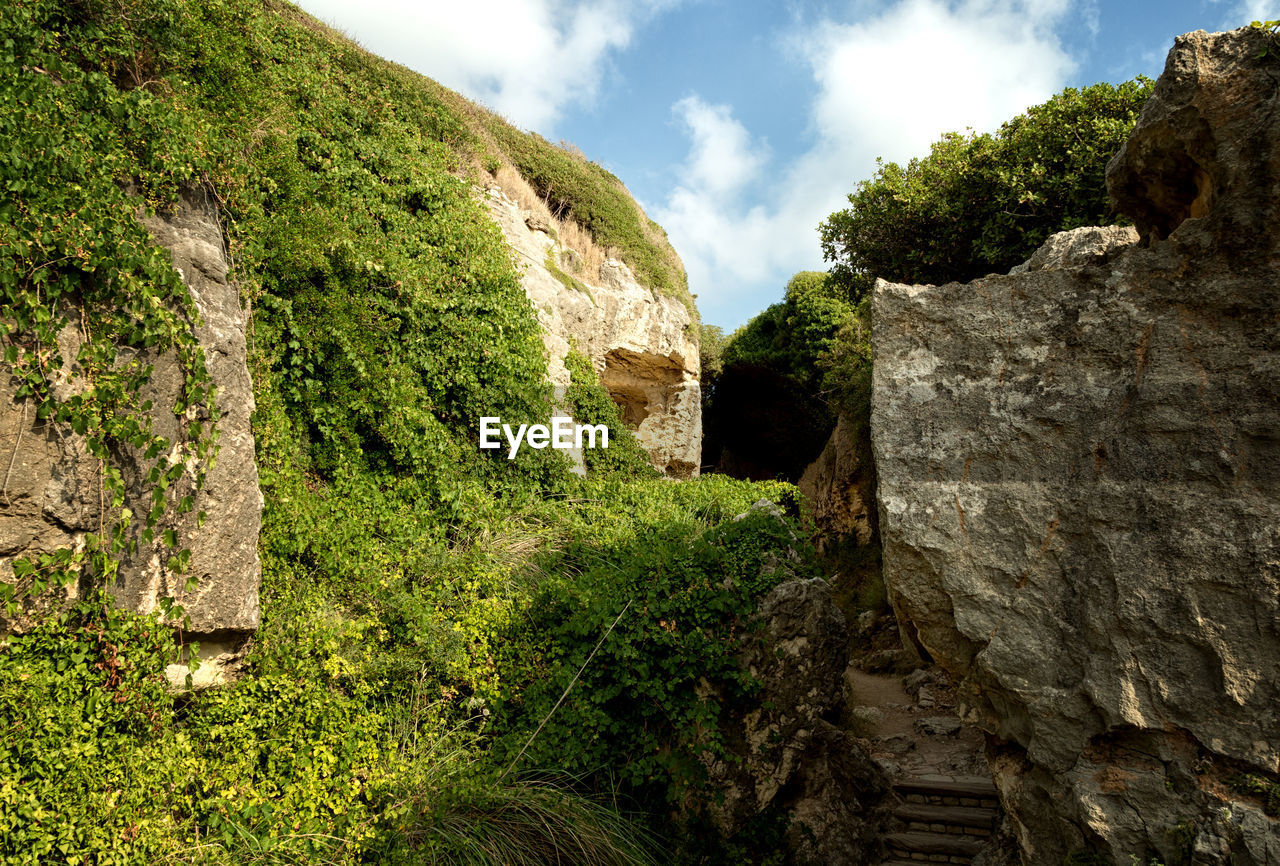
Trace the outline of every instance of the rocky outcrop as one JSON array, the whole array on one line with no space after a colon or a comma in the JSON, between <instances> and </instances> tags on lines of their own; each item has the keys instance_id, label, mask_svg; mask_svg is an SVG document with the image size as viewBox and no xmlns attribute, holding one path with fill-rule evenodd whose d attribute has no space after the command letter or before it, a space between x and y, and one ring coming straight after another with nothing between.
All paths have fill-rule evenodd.
<instances>
[{"instance_id":1,"label":"rocky outcrop","mask_svg":"<svg viewBox=\"0 0 1280 866\"><path fill-rule=\"evenodd\" d=\"M839 714L849 647L847 622L824 578L805 579L791 575L762 598L755 617L760 627L743 648L742 665L762 684L755 703L721 726L734 758L710 762L710 777L723 794L723 801L710 805L717 825L725 836L734 834L766 812L784 817L788 844L795 862L853 866L874 862L889 815L890 794L886 775L851 734L830 721ZM790 573L792 562L780 557L765 567ZM752 507L782 519L777 507L764 500Z\"/></svg>"},{"instance_id":2,"label":"rocky outcrop","mask_svg":"<svg viewBox=\"0 0 1280 866\"><path fill-rule=\"evenodd\" d=\"M653 292L639 284L628 267L618 259L607 259L596 274L574 272L573 250L560 248L547 222L537 220L495 187L487 192L486 200L491 214L520 263L522 284L538 315L549 360L549 374L553 385L564 387L570 383L564 360L571 347L590 358L605 388L622 409L622 415L658 469L676 478L698 474L701 455L701 416L699 336L697 323L680 300Z\"/></svg>"},{"instance_id":3,"label":"rocky outcrop","mask_svg":"<svg viewBox=\"0 0 1280 866\"><path fill-rule=\"evenodd\" d=\"M1059 864L1072 853L1113 861L1278 863L1280 824L1240 782L1247 773L1261 790L1280 779L1280 416L1280 57L1269 33L1244 31L1181 36L1131 138L1107 170L1113 201L1138 229L1082 229L1055 237L1016 274L942 286L875 285L872 429L886 579L896 611L917 647L959 679L965 717L987 730L994 777L1025 864Z\"/></svg>"},{"instance_id":4,"label":"rocky outcrop","mask_svg":"<svg viewBox=\"0 0 1280 866\"><path fill-rule=\"evenodd\" d=\"M249 420L255 404L246 364L245 315L235 286L227 281L227 263L217 213L201 192L189 192L172 211L143 220L157 242L169 250L201 316L196 330L217 395L219 451L203 487L193 495L195 507L174 526L191 555L189 574L198 579L195 590L187 594L160 566L169 551L157 543L143 544L122 562L119 580L111 588L121 605L144 613L155 609L162 597L172 597L186 608L191 631L207 639L202 653L217 657L259 624L257 539L262 505ZM12 559L65 548L83 548L86 533L98 531L102 513L98 461L89 455L80 436L39 420L12 401L14 389L7 377L0 377L0 441L14 444L12 467L0 506L0 580L13 580ZM169 354L143 359L154 367L142 398L153 403L152 423L156 433L176 442L177 418L166 409L175 403L182 380L177 358ZM128 502L136 513L145 513L150 503L143 476L150 464L132 450L122 449L114 456L129 489ZM58 346L64 359L75 359L80 345L80 328L72 324L61 333ZM84 387L73 366L57 387L64 398ZM2 623L4 628L22 628L23 620ZM204 524L197 526L199 512L206 513Z\"/></svg>"},{"instance_id":5,"label":"rocky outcrop","mask_svg":"<svg viewBox=\"0 0 1280 866\"><path fill-rule=\"evenodd\" d=\"M813 506L820 546L851 535L860 546L870 543L876 534L875 476L869 441L863 424L862 428L841 415L819 458L809 465L798 483L799 489Z\"/></svg>"}]
</instances>

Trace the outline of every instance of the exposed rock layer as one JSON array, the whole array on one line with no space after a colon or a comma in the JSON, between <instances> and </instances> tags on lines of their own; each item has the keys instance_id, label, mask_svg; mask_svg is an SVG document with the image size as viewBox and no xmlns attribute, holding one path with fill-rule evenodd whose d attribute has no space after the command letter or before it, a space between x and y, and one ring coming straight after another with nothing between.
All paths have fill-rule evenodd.
<instances>
[{"instance_id":1,"label":"exposed rock layer","mask_svg":"<svg viewBox=\"0 0 1280 866\"><path fill-rule=\"evenodd\" d=\"M171 252L174 264L188 287L201 317L196 330L217 395L219 452L203 488L194 495L194 508L175 525L183 544L192 551L189 573L199 581L193 593L182 592L185 578L165 573L159 565L170 552L158 543L142 546L122 563L119 583L112 588L121 605L144 613L154 610L163 596L175 597L185 608L195 634L229 637L255 630L259 622L258 594L260 575L257 545L262 499L258 486L250 418L255 403L246 364L245 317L235 286L227 282L227 265L217 213L201 192L185 194L173 211L143 220L157 242ZM13 580L12 559L68 547L83 548L86 533L100 531L99 462L88 454L80 436L39 421L12 400L14 388L7 377L0 377L0 441L17 444L4 499L0 499L0 580ZM154 431L175 442L178 422L171 412L182 382L177 360L171 353L148 359L155 369L142 397L152 401ZM136 514L145 514L150 498L141 476L150 465L131 449L124 449L115 455L129 489L126 500ZM72 324L59 335L59 350L69 364L81 346L78 326ZM74 366L57 386L63 398L85 387ZM197 515L203 511L208 519L197 529ZM3 624L7 627L23 627L23 620Z\"/></svg>"},{"instance_id":2,"label":"exposed rock layer","mask_svg":"<svg viewBox=\"0 0 1280 866\"><path fill-rule=\"evenodd\" d=\"M573 271L572 265L549 232L551 227L538 223L496 187L487 192L488 209L520 262L522 284L538 315L549 360L551 384L567 387L570 377L563 361L572 346L591 359L603 385L623 410L622 415L657 468L674 477L697 475L701 456L700 362L697 324L680 300L654 293L638 283L628 267L616 258L605 261L598 274L576 274L583 289L572 288L556 276L547 263Z\"/></svg>"},{"instance_id":3,"label":"exposed rock layer","mask_svg":"<svg viewBox=\"0 0 1280 866\"><path fill-rule=\"evenodd\" d=\"M960 678L966 716L989 732L994 772L1025 863L1059 864L1074 851L1144 862L1153 852L1171 863L1195 846L1200 862L1278 863L1280 825L1228 783L1241 770L1274 780L1280 769L1280 395L1280 219L1280 114L1275 110L1280 57L1267 34L1248 31L1181 36L1131 139L1108 169L1112 198L1141 231L1083 229L1057 236L1016 274L936 287L876 284L872 432L877 472L885 574L894 606L920 648Z\"/></svg>"},{"instance_id":4,"label":"exposed rock layer","mask_svg":"<svg viewBox=\"0 0 1280 866\"><path fill-rule=\"evenodd\" d=\"M836 540L851 536L861 545L871 543L876 533L875 475L865 428L859 431L854 423L841 415L819 458L809 465L798 483L798 487L814 508L814 518L820 534L819 541Z\"/></svg>"}]
</instances>

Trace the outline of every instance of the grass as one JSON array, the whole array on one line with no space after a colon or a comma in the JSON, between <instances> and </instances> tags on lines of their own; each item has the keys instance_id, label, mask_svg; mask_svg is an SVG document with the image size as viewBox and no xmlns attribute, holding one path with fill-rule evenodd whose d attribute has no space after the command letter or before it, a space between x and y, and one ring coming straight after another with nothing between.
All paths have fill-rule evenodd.
<instances>
[{"instance_id":1,"label":"grass","mask_svg":"<svg viewBox=\"0 0 1280 866\"><path fill-rule=\"evenodd\" d=\"M345 49L359 51L371 62L387 70L443 111L456 127L451 140L474 179L483 171L491 175L506 194L530 212L551 218L563 244L582 255L587 274L595 274L605 258L616 257L625 262L642 284L659 294L679 299L696 321L698 314L681 261L661 226L647 216L620 179L567 143L553 144L535 133L523 132L494 112L406 68L372 55L347 37L292 6L281 3L293 17Z\"/></svg>"}]
</instances>

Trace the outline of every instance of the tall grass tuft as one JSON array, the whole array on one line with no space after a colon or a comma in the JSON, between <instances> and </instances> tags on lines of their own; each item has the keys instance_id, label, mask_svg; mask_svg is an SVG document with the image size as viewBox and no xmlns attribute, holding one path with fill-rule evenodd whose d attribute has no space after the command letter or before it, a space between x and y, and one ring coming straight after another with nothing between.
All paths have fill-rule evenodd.
<instances>
[{"instance_id":1,"label":"tall grass tuft","mask_svg":"<svg viewBox=\"0 0 1280 866\"><path fill-rule=\"evenodd\" d=\"M464 788L453 792L464 796L449 799L447 804L422 810L421 817L406 830L404 836L415 856L415 862L467 866L549 866L555 864L582 866L646 866L657 863L653 838L618 811L546 781L527 780L490 787Z\"/></svg>"}]
</instances>

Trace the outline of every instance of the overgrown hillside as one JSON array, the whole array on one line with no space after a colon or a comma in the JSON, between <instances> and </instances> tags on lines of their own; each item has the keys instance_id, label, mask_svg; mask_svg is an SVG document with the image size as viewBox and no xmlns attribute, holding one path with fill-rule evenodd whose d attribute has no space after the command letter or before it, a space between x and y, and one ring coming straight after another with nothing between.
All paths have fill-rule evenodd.
<instances>
[{"instance_id":1,"label":"overgrown hillside","mask_svg":"<svg viewBox=\"0 0 1280 866\"><path fill-rule=\"evenodd\" d=\"M619 254L653 289L688 299L682 268L662 236L604 169L515 129L419 76L373 57L285 3L217 0L191 5L163 0L17 0L0 20L0 296L5 375L16 377L22 407L63 435L84 435L103 466L103 494L115 517L81 549L15 565L7 602L17 610L68 580L80 584L81 601L0 649L0 863L273 862L647 863L678 834L687 857L738 860L744 850L720 841L696 855L709 760L725 752L715 723L756 688L736 659L758 598L789 573L809 574L811 560L765 569L779 548L799 545L784 524L766 514L731 521L762 497L795 509L792 489L713 478L675 485L654 478L586 364L569 395L581 420L611 424L617 446L588 481L574 478L557 452L524 449L514 462L475 447L479 416L541 421L552 411L537 323L500 236L476 199L472 183L513 165L560 216ZM262 625L236 686L175 696L160 675L177 654L164 617L115 612L97 591L127 551L130 519L155 527L190 503L167 487L187 459L208 460L217 437L205 422L214 405L184 285L135 218L142 207L163 211L192 185L217 199L237 284L249 309L258 468L264 497ZM186 385L175 415L192 419L178 444L154 436L137 393L149 370L129 360L142 349L180 351ZM113 461L126 443L154 460L152 515L123 513ZM57 358L56 334L72 323L86 336L78 358ZM87 387L70 399L54 386L74 360ZM172 571L182 572L181 539L173 538Z\"/></svg>"}]
</instances>

